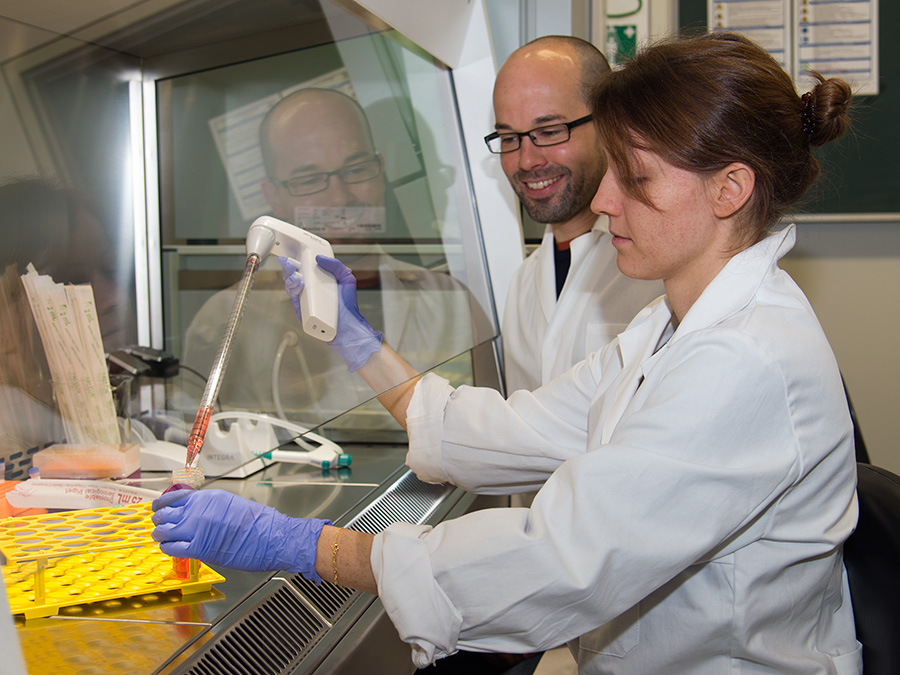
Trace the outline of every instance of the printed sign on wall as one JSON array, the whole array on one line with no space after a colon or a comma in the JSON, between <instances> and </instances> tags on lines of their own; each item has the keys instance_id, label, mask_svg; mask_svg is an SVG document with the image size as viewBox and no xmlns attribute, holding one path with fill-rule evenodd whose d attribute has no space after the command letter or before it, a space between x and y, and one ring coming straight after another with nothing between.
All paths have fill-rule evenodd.
<instances>
[{"instance_id":1,"label":"printed sign on wall","mask_svg":"<svg viewBox=\"0 0 900 675\"><path fill-rule=\"evenodd\" d=\"M709 29L737 31L759 43L776 58L791 75L800 91L812 88L813 80L807 71L813 70L827 77L840 77L850 82L856 94L878 94L878 0L708 0L707 8Z\"/></svg>"}]
</instances>

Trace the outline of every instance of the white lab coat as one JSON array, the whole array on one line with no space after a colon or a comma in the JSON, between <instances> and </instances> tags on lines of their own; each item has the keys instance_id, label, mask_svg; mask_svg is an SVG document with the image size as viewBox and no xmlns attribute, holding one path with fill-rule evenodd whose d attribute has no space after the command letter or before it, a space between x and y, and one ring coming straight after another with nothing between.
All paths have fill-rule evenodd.
<instances>
[{"instance_id":1,"label":"white lab coat","mask_svg":"<svg viewBox=\"0 0 900 675\"><path fill-rule=\"evenodd\" d=\"M619 334L642 308L665 291L661 282L630 279L619 271L616 262L617 254L607 230L607 217L600 217L591 231L571 241L571 264L565 283L557 300L554 255L555 242L551 229L547 227L540 247L531 253L516 271L509 289L501 332L503 341L505 376L508 394L518 389L534 390L599 350Z\"/></svg>"},{"instance_id":2,"label":"white lab coat","mask_svg":"<svg viewBox=\"0 0 900 675\"><path fill-rule=\"evenodd\" d=\"M776 261L794 244L793 226L736 255L713 280L675 330L664 297L645 308L611 345L535 392L517 391L506 402L496 391L467 387L456 389L429 374L417 386L408 411L410 467L426 482L451 482L476 492L492 494L542 486L531 508L484 509L432 527L396 523L375 537L371 558L382 602L419 667L457 649L530 652L569 642L582 674L861 673L861 663L841 547L856 525L855 466L851 423L836 361L807 299Z\"/></svg>"},{"instance_id":3,"label":"white lab coat","mask_svg":"<svg viewBox=\"0 0 900 675\"><path fill-rule=\"evenodd\" d=\"M256 283L249 296L220 391L220 405L226 409L239 409L273 413L278 409L273 391L277 390L282 408L290 420L312 427L373 398L373 393L357 373L351 373L328 345L305 335L282 283L280 268L266 277L273 283L268 288ZM481 336L476 336L476 317L483 317L467 288L447 274L433 272L377 252L366 262L379 270L380 290L358 292L360 308L365 317L385 334L385 341L421 372L470 349ZM186 333L182 361L203 374L208 373L218 349L236 292L231 289L212 295L193 318ZM352 427L401 429L379 404L375 403L355 412L352 420L344 420ZM282 341L290 334L290 346Z\"/></svg>"}]
</instances>

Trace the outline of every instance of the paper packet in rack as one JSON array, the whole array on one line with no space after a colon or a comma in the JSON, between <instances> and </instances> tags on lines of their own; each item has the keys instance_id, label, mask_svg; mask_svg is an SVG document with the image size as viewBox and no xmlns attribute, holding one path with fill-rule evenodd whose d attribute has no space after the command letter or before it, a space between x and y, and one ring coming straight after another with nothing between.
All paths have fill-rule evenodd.
<instances>
[{"instance_id":1,"label":"paper packet in rack","mask_svg":"<svg viewBox=\"0 0 900 675\"><path fill-rule=\"evenodd\" d=\"M54 397L58 406L67 441L72 444L91 443L114 446L122 440L119 429L99 326L98 314L91 286L55 283L51 277L39 274L30 262L21 278L41 339L52 378Z\"/></svg>"}]
</instances>

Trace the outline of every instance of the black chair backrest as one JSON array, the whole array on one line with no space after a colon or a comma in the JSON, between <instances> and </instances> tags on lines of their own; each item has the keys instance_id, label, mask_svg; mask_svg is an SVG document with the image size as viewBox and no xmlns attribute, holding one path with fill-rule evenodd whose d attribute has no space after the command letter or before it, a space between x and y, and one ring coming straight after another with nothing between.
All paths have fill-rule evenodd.
<instances>
[{"instance_id":1,"label":"black chair backrest","mask_svg":"<svg viewBox=\"0 0 900 675\"><path fill-rule=\"evenodd\" d=\"M864 441L859 422L851 399L845 385L844 388L853 427L856 456L857 462L871 463L865 442Z\"/></svg>"},{"instance_id":2,"label":"black chair backrest","mask_svg":"<svg viewBox=\"0 0 900 675\"><path fill-rule=\"evenodd\" d=\"M863 645L864 675L895 675L900 673L900 477L884 469L865 463L858 463L859 524L844 546L844 559L848 574L858 639Z\"/></svg>"},{"instance_id":3,"label":"black chair backrest","mask_svg":"<svg viewBox=\"0 0 900 675\"><path fill-rule=\"evenodd\" d=\"M842 375L842 381L848 405L854 433L854 439L857 462L871 463L861 430L854 407L844 380Z\"/></svg>"}]
</instances>

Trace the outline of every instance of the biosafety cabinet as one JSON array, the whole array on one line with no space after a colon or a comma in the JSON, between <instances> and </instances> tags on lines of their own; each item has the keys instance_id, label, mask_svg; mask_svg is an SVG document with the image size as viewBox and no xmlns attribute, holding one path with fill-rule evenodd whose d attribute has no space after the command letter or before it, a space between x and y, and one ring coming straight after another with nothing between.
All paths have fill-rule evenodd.
<instances>
[{"instance_id":1,"label":"biosafety cabinet","mask_svg":"<svg viewBox=\"0 0 900 675\"><path fill-rule=\"evenodd\" d=\"M244 243L249 224L268 214L324 237L357 277L360 307L373 326L421 373L436 372L455 383L503 387L497 323L511 272L522 258L520 227L513 197L481 138L493 128L490 101L495 68L482 2L352 2L344 0L153 0L97 12L75 30L29 25L28 6L0 19L3 33L17 44L16 55L3 61L4 173L0 193L5 350L0 361L0 450L7 483L24 479L39 450L67 440L68 422L60 419L59 395L18 282L29 264L58 283L92 285L102 341L112 370L129 381L119 419L141 450L141 469L133 484L158 489L178 462L230 313L246 255ZM381 408L371 391L319 341L304 334L283 288L280 266L272 256L263 261L250 292L200 460L208 484L273 506L291 515L327 518L344 527L375 533L395 521L434 523L491 504L450 486L421 484L405 467L405 433ZM409 647L400 643L377 598L324 582L318 587L294 574L219 571L225 579L190 595L162 587L101 602L68 602L38 618L15 617L15 632L30 673L411 673ZM353 458L339 466L303 463L310 450L323 447Z\"/></svg>"}]
</instances>

